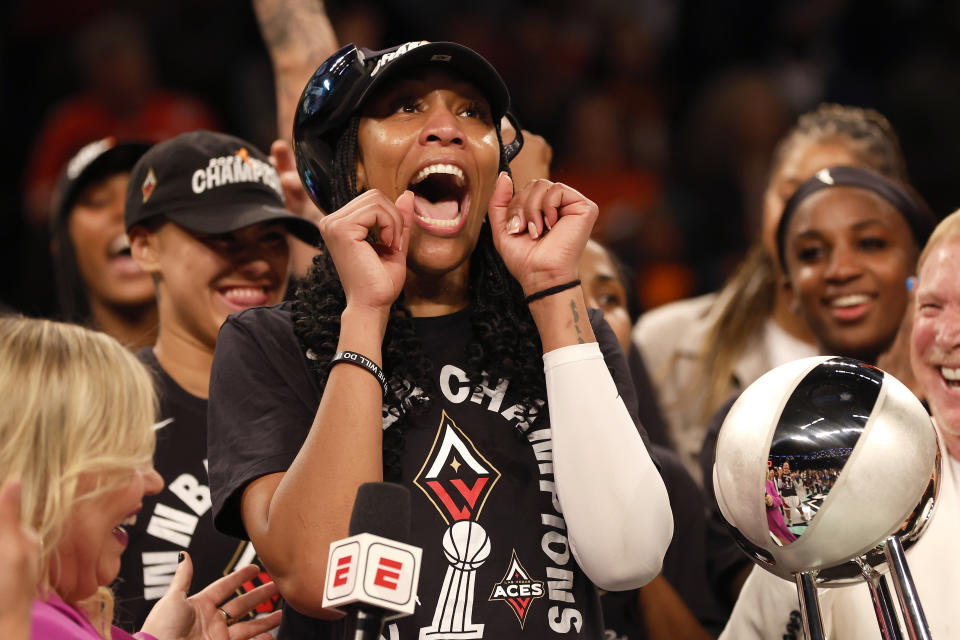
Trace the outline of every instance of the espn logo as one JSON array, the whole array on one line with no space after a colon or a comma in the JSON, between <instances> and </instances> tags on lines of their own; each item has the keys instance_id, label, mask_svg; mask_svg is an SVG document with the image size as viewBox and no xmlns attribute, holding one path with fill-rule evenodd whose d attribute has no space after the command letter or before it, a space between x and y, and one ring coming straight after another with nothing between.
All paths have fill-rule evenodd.
<instances>
[{"instance_id":1,"label":"espn logo","mask_svg":"<svg viewBox=\"0 0 960 640\"><path fill-rule=\"evenodd\" d=\"M324 607L339 607L354 603L366 603L394 611L398 617L412 613L415 606L421 556L422 552L420 548L368 534L359 534L331 544L323 602Z\"/></svg>"}]
</instances>

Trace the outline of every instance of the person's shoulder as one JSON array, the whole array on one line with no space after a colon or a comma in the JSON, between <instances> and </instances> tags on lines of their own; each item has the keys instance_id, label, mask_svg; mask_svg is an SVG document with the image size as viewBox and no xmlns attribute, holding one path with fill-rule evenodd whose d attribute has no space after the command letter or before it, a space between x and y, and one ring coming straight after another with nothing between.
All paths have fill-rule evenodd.
<instances>
[{"instance_id":1,"label":"person's shoulder","mask_svg":"<svg viewBox=\"0 0 960 640\"><path fill-rule=\"evenodd\" d=\"M659 362L662 351L675 349L679 339L689 346L691 334L697 334L707 324L710 313L718 298L718 293L709 293L696 297L672 302L642 314L634 326L631 338L647 359Z\"/></svg>"},{"instance_id":2,"label":"person's shoulder","mask_svg":"<svg viewBox=\"0 0 960 640\"><path fill-rule=\"evenodd\" d=\"M221 363L229 362L231 367L240 362L251 364L267 361L272 362L274 366L283 369L300 359L304 354L294 329L293 302L286 301L277 305L266 307L255 307L231 314L221 328L217 341L217 353Z\"/></svg>"},{"instance_id":3,"label":"person's shoulder","mask_svg":"<svg viewBox=\"0 0 960 640\"><path fill-rule=\"evenodd\" d=\"M229 315L224 326L239 327L249 331L264 331L293 332L293 302L285 301L276 305L264 307L252 307Z\"/></svg>"},{"instance_id":4,"label":"person's shoulder","mask_svg":"<svg viewBox=\"0 0 960 640\"><path fill-rule=\"evenodd\" d=\"M705 319L716 302L719 294L715 292L695 297L672 302L649 311L641 315L636 324L634 330L635 336L651 333L655 334L665 329L675 331L678 323L687 324Z\"/></svg>"},{"instance_id":5,"label":"person's shoulder","mask_svg":"<svg viewBox=\"0 0 960 640\"><path fill-rule=\"evenodd\" d=\"M31 639L57 638L59 640L85 640L98 637L92 634L93 628L82 616L79 612L61 602L50 602L37 598L34 602L31 609Z\"/></svg>"}]
</instances>

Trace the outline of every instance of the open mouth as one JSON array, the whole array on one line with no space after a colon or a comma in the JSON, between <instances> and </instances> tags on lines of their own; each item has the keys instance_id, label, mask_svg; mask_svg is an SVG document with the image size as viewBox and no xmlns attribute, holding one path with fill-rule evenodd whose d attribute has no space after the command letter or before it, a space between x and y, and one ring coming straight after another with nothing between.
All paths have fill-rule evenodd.
<instances>
[{"instance_id":1,"label":"open mouth","mask_svg":"<svg viewBox=\"0 0 960 640\"><path fill-rule=\"evenodd\" d=\"M841 296L832 300L831 305L835 308L849 308L868 303L870 299L868 295L864 294L853 294L849 295Z\"/></svg>"},{"instance_id":2,"label":"open mouth","mask_svg":"<svg viewBox=\"0 0 960 640\"><path fill-rule=\"evenodd\" d=\"M107 248L108 263L113 273L128 276L143 276L144 272L139 267L132 257L129 240L125 233L121 233L110 242Z\"/></svg>"},{"instance_id":3,"label":"open mouth","mask_svg":"<svg viewBox=\"0 0 960 640\"><path fill-rule=\"evenodd\" d=\"M414 212L423 227L438 230L456 230L465 217L469 201L469 184L462 169L452 164L437 163L421 168L411 181L408 189L414 193Z\"/></svg>"},{"instance_id":4,"label":"open mouth","mask_svg":"<svg viewBox=\"0 0 960 640\"><path fill-rule=\"evenodd\" d=\"M136 525L137 515L135 512L129 516L122 522L114 527L111 532L114 537L125 547L126 547L129 541L129 535L126 528Z\"/></svg>"},{"instance_id":5,"label":"open mouth","mask_svg":"<svg viewBox=\"0 0 960 640\"><path fill-rule=\"evenodd\" d=\"M223 299L232 307L236 309L243 309L256 306L266 306L269 302L269 293L266 287L248 286L233 286L220 289L219 292Z\"/></svg>"},{"instance_id":6,"label":"open mouth","mask_svg":"<svg viewBox=\"0 0 960 640\"><path fill-rule=\"evenodd\" d=\"M833 315L838 321L854 321L858 320L866 314L872 301L871 296L867 294L860 293L838 296L829 300L828 304Z\"/></svg>"},{"instance_id":7,"label":"open mouth","mask_svg":"<svg viewBox=\"0 0 960 640\"><path fill-rule=\"evenodd\" d=\"M948 386L955 389L960 388L960 368L952 368L944 366L939 367L941 375Z\"/></svg>"},{"instance_id":8,"label":"open mouth","mask_svg":"<svg viewBox=\"0 0 960 640\"><path fill-rule=\"evenodd\" d=\"M108 254L111 259L119 257L130 257L131 255L129 240L126 234L120 234L108 245Z\"/></svg>"}]
</instances>

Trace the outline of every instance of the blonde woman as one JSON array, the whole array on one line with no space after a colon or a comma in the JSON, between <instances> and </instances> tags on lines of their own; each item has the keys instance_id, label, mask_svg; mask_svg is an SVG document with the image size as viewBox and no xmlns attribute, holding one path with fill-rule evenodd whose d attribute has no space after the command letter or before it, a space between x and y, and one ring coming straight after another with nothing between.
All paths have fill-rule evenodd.
<instances>
[{"instance_id":1,"label":"blonde woman","mask_svg":"<svg viewBox=\"0 0 960 640\"><path fill-rule=\"evenodd\" d=\"M74 326L47 321L0 317L0 389L4 390L0 411L0 484L12 479L20 484L20 516L23 524L34 529L40 539L39 566L35 581L26 570L22 576L24 591L36 590L31 612L31 637L36 640L49 638L127 640L132 637L112 625L113 597L107 586L116 577L127 538L125 524L136 518L143 496L158 492L164 484L153 467L155 399L151 378L141 364L111 337ZM224 602L238 586L257 573L256 567L246 567L215 582L192 598L185 598L192 574L192 561L184 554L170 591L154 608L137 637L146 640L239 640L254 637L277 625L279 614L231 625L277 591L271 583L243 597Z\"/></svg>"}]
</instances>

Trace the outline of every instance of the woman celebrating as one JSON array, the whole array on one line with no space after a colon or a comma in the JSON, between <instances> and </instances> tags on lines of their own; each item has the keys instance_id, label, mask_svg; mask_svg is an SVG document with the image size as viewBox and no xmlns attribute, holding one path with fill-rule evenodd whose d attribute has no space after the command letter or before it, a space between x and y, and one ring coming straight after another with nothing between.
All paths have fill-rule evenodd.
<instances>
[{"instance_id":1,"label":"woman celebrating","mask_svg":"<svg viewBox=\"0 0 960 640\"><path fill-rule=\"evenodd\" d=\"M163 482L152 467L155 400L150 376L131 354L110 337L77 327L47 321L0 317L0 387L6 391L0 412L0 482L20 478L22 522L35 530L40 538L40 585L22 584L23 590L37 589L31 616L31 637L37 640L53 638L82 640L101 638L122 640L131 636L111 624L114 597L107 587L118 573L127 535L124 527L136 517L143 496L158 492ZM258 570L249 566L215 582L192 598L185 598L192 573L191 560L184 555L169 593L159 601L136 638L151 639L239 640L259 635L279 623L279 614L227 627L277 591L271 584L253 594L218 605Z\"/></svg>"},{"instance_id":2,"label":"woman celebrating","mask_svg":"<svg viewBox=\"0 0 960 640\"><path fill-rule=\"evenodd\" d=\"M594 204L567 186L539 179L514 196L507 164L520 145L502 146L499 125L510 99L496 71L476 53L456 44L416 42L378 53L346 47L317 69L300 102L294 133L300 172L309 193L329 215L321 224L325 250L295 303L232 315L220 333L211 380L209 456L216 524L225 532L250 537L288 604L307 617L332 617L321 608L321 583L330 542L344 537L358 485L384 478L412 487L412 542L424 549L417 611L389 631L391 637L517 637L552 637L574 631L592 639L603 636L595 585L608 589L635 588L656 576L673 528L664 486L635 423L634 397L623 355L609 327L587 312L576 266L598 212ZM321 623L288 612L280 635L293 634L293 621L318 633Z\"/></svg>"}]
</instances>

